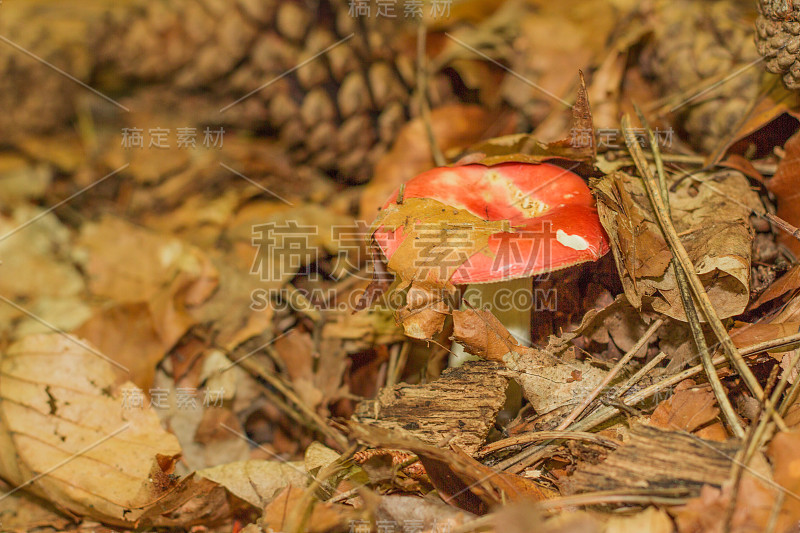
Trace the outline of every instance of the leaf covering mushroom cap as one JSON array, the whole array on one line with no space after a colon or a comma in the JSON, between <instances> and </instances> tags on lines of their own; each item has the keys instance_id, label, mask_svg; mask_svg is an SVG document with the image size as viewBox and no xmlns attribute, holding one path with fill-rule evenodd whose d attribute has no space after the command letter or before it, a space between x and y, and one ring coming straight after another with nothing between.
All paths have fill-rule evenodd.
<instances>
[{"instance_id":1,"label":"leaf covering mushroom cap","mask_svg":"<svg viewBox=\"0 0 800 533\"><path fill-rule=\"evenodd\" d=\"M384 211L408 205L418 206L420 202L407 202L413 198L430 199L453 209L453 213L468 212L478 220L491 222L508 221L508 231L492 231L485 244L477 251L463 239L475 240L474 228L465 228L466 224L448 224L446 212L434 219L420 212L419 216L411 209L406 210L405 223L390 229L381 224L373 234L392 268L392 257L410 235L419 242L421 224L432 225L432 241L415 243L415 247L430 258L444 257L460 244L466 244L467 253L449 276L449 282L455 284L485 283L535 275L597 260L609 251L609 242L598 217L594 198L584 180L573 172L551 164L504 163L489 167L477 164L432 169L416 176L406 183L402 191L401 204L397 203L400 191L396 191L383 206ZM460 230L462 234L461 241L456 235Z\"/></svg>"}]
</instances>

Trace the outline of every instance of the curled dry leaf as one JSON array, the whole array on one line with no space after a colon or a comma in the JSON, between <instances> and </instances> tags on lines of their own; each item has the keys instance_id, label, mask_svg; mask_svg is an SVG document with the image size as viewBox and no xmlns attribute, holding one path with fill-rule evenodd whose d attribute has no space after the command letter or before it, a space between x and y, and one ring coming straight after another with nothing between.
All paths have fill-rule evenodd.
<instances>
[{"instance_id":1,"label":"curled dry leaf","mask_svg":"<svg viewBox=\"0 0 800 533\"><path fill-rule=\"evenodd\" d=\"M518 348L518 344L516 340L493 314L487 311L475 309L463 311L453 310L453 340L464 346L465 350L469 353L493 361L502 361L504 355Z\"/></svg>"},{"instance_id":2,"label":"curled dry leaf","mask_svg":"<svg viewBox=\"0 0 800 533\"><path fill-rule=\"evenodd\" d=\"M148 408L124 406L126 392L144 394L129 381L118 386L113 367L84 342L74 337L52 334L27 337L9 347L0 360L0 471L3 478L75 514L112 524L132 526L148 508L174 486L170 475L181 452L177 439L162 428L155 412Z\"/></svg>"},{"instance_id":3,"label":"curled dry leaf","mask_svg":"<svg viewBox=\"0 0 800 533\"><path fill-rule=\"evenodd\" d=\"M441 332L447 316L451 312L450 308L442 297L442 290L436 290L435 284L427 282L412 282L406 293L406 304L396 312L397 320L402 326L405 334L412 338L423 339L432 339Z\"/></svg>"},{"instance_id":4,"label":"curled dry leaf","mask_svg":"<svg viewBox=\"0 0 800 533\"><path fill-rule=\"evenodd\" d=\"M208 479L224 487L236 496L258 508L262 508L272 501L279 491L290 485L298 487L305 486L308 478L302 462L290 462L255 460L249 460L225 464L197 471L196 475L203 478Z\"/></svg>"},{"instance_id":5,"label":"curled dry leaf","mask_svg":"<svg viewBox=\"0 0 800 533\"><path fill-rule=\"evenodd\" d=\"M190 474L179 482L175 488L148 508L140 520L141 524L162 527L179 527L186 528L196 525L208 526L218 524L230 517L232 509L228 494L224 488L209 480Z\"/></svg>"},{"instance_id":6,"label":"curled dry leaf","mask_svg":"<svg viewBox=\"0 0 800 533\"><path fill-rule=\"evenodd\" d=\"M760 202L741 173L727 170L700 177L701 185L688 178L672 185L675 190L669 194L674 224L719 317L724 318L740 314L748 304L752 232L749 221L750 210L759 208ZM686 318L673 270L668 268L672 256L653 214L650 202L641 181L622 172L615 172L595 184L600 196L598 207L601 221L611 240L614 257L627 298L637 309L649 302L654 310L682 321Z\"/></svg>"}]
</instances>

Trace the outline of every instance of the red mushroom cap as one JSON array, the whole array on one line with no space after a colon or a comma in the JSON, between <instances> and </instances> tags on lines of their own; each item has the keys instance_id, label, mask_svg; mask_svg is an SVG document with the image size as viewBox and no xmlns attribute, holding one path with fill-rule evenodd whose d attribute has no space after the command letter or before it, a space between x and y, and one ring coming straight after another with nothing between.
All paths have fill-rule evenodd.
<instances>
[{"instance_id":1,"label":"red mushroom cap","mask_svg":"<svg viewBox=\"0 0 800 533\"><path fill-rule=\"evenodd\" d=\"M449 282L456 284L484 283L531 276L599 259L609 251L609 243L596 211L595 200L583 179L570 171L551 164L505 163L490 167L477 164L432 169L413 178L404 185L403 198L430 198L454 207L466 210L487 221L509 220L516 231L496 233L489 237L488 249L473 255L456 270ZM382 226L373 235L388 259L403 241L403 228L388 233ZM397 201L399 190L388 199L384 208Z\"/></svg>"}]
</instances>

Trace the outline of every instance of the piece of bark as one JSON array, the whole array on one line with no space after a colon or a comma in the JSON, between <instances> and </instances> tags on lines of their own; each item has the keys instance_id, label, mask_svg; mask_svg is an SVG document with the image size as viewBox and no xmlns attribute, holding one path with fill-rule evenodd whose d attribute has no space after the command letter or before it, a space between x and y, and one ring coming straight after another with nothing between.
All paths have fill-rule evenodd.
<instances>
[{"instance_id":1,"label":"piece of bark","mask_svg":"<svg viewBox=\"0 0 800 533\"><path fill-rule=\"evenodd\" d=\"M445 370L440 379L424 385L400 384L394 387L382 389L375 400L366 400L358 404L355 415L363 423L389 429L402 430L428 444L439 445L443 443L455 444L469 454L473 454L483 443L506 397L507 379L498 374L502 365L487 361L472 361L460 367Z\"/></svg>"},{"instance_id":2,"label":"piece of bark","mask_svg":"<svg viewBox=\"0 0 800 533\"><path fill-rule=\"evenodd\" d=\"M645 489L681 489L691 496L698 496L703 485L721 486L729 477L732 459L741 445L736 441L718 442L705 440L685 432L667 431L648 426L639 425L631 428L631 439L607 456L605 460L596 464L584 464L578 467L576 473L566 480L561 488L568 493L592 492L604 490Z\"/></svg>"}]
</instances>

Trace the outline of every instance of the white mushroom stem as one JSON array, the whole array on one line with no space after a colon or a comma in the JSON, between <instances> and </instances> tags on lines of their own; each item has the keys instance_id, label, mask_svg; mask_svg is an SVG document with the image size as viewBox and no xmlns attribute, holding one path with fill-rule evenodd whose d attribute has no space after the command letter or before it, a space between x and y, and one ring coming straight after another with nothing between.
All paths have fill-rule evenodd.
<instances>
[{"instance_id":1,"label":"white mushroom stem","mask_svg":"<svg viewBox=\"0 0 800 533\"><path fill-rule=\"evenodd\" d=\"M485 309L490 311L508 330L521 346L531 346L531 314L534 304L531 277L525 277L491 283L486 283L469 285L464 292L464 300L461 306L461 310L472 309ZM459 367L466 361L479 359L478 357L468 354L460 344L454 342L449 360L449 367Z\"/></svg>"}]
</instances>

